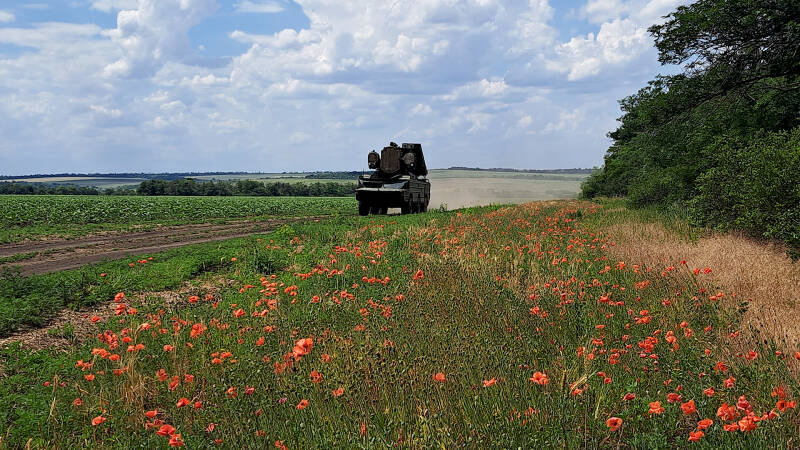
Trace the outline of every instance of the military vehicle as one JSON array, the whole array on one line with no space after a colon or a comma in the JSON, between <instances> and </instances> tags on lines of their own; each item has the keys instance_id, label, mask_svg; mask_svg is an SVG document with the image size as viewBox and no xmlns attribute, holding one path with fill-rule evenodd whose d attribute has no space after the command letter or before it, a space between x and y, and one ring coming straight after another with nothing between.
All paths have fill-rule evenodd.
<instances>
[{"instance_id":1,"label":"military vehicle","mask_svg":"<svg viewBox=\"0 0 800 450\"><path fill-rule=\"evenodd\" d=\"M430 182L426 177L428 172L420 144L412 143L403 143L401 147L392 141L388 146L383 148L380 154L373 150L368 155L368 168L376 170L370 174L361 175L358 180L356 195L360 215L365 216L369 214L386 214L389 208L400 208L403 214L422 212L426 212L430 199Z\"/></svg>"}]
</instances>

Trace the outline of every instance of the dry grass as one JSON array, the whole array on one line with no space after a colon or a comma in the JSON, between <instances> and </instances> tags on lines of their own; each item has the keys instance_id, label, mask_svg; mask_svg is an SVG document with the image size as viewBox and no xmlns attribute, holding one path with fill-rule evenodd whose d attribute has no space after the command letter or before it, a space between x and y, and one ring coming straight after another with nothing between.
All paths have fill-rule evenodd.
<instances>
[{"instance_id":1,"label":"dry grass","mask_svg":"<svg viewBox=\"0 0 800 450\"><path fill-rule=\"evenodd\" d=\"M773 340L781 351L800 351L800 263L793 263L781 246L758 242L741 235L710 233L693 243L659 223L628 221L603 230L615 243L609 250L614 255L631 264L640 264L659 269L669 266L679 267L681 261L685 260L689 269L709 267L714 271L701 277L704 286L714 294L720 289L726 294L724 301L731 307L747 306L740 329L749 337L750 341L741 345L751 344L753 340Z\"/></svg>"}]
</instances>

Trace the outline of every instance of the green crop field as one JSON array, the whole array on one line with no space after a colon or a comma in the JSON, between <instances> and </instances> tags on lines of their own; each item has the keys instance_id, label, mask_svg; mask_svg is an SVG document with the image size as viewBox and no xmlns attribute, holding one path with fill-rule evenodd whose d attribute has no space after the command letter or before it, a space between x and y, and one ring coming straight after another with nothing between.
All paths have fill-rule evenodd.
<instances>
[{"instance_id":1,"label":"green crop field","mask_svg":"<svg viewBox=\"0 0 800 450\"><path fill-rule=\"evenodd\" d=\"M141 223L166 220L173 221L199 221L221 218L236 218L267 215L277 216L323 214L352 213L355 201L349 198L275 197L147 197L125 196L10 196L0 196L0 224L4 227L35 225L118 223Z\"/></svg>"},{"instance_id":2,"label":"green crop field","mask_svg":"<svg viewBox=\"0 0 800 450\"><path fill-rule=\"evenodd\" d=\"M123 230L134 226L146 228L160 225L172 225L190 223L227 221L248 218L284 216L301 216L343 214L353 214L357 206L353 198L325 197L150 197L128 196L74 196L52 195L3 195L0 200L0 243L55 234L63 236L73 236L109 230Z\"/></svg>"}]
</instances>

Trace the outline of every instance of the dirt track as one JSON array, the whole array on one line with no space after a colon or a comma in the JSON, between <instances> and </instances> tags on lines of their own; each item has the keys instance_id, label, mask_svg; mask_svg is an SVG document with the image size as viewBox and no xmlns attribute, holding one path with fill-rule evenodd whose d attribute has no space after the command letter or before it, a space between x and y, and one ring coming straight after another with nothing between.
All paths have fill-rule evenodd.
<instances>
[{"instance_id":1,"label":"dirt track","mask_svg":"<svg viewBox=\"0 0 800 450\"><path fill-rule=\"evenodd\" d=\"M32 257L0 265L1 266L20 266L23 274L38 274L70 269L105 260L119 259L131 256L152 253L186 245L218 241L271 231L286 223L302 221L319 221L321 217L306 217L302 218L287 218L259 221L241 221L225 224L199 224L164 227L152 231L140 232L108 232L100 234L70 239L52 239L0 245L0 258L21 254L36 253Z\"/></svg>"}]
</instances>

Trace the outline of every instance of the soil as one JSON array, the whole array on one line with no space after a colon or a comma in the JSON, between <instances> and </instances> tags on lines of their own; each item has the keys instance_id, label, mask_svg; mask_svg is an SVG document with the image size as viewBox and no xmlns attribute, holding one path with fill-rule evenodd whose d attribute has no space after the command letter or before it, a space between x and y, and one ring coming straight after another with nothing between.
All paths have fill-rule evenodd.
<instances>
[{"instance_id":1,"label":"soil","mask_svg":"<svg viewBox=\"0 0 800 450\"><path fill-rule=\"evenodd\" d=\"M21 254L34 254L32 257L0 265L1 266L19 266L23 275L46 273L70 269L105 260L113 260L132 256L150 254L187 245L211 242L269 232L287 223L302 221L318 221L324 217L304 217L300 218L286 218L252 221L240 221L223 224L196 224L160 227L147 232L110 232L69 239L58 238L0 245L0 258Z\"/></svg>"}]
</instances>

